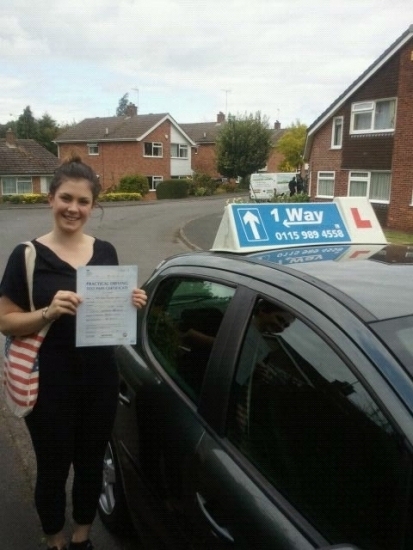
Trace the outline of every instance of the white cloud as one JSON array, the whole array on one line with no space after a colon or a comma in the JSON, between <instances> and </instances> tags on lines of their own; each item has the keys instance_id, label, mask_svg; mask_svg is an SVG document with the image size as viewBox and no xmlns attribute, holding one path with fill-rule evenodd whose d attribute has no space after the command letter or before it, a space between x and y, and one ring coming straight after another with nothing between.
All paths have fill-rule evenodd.
<instances>
[{"instance_id":1,"label":"white cloud","mask_svg":"<svg viewBox=\"0 0 413 550\"><path fill-rule=\"evenodd\" d=\"M2 10L0 22L0 123L10 120L10 112L18 116L28 104L37 117L46 112L61 123L91 116L114 115L119 98L129 92L131 101L139 102L140 112L170 112L175 119L182 122L214 120L218 111L255 112L259 110L273 121L278 118L286 125L297 119L309 124L407 28L405 0L349 0L339 3L328 0L315 0L310 4L304 0L211 0L153 0L149 3L138 0L73 0L69 3L35 2L28 0L15 0Z\"/></svg>"}]
</instances>

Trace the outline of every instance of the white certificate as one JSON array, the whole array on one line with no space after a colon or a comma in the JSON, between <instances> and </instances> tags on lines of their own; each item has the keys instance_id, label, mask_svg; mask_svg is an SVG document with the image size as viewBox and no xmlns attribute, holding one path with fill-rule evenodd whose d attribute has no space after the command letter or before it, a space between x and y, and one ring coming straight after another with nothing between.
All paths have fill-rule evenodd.
<instances>
[{"instance_id":1,"label":"white certificate","mask_svg":"<svg viewBox=\"0 0 413 550\"><path fill-rule=\"evenodd\" d=\"M137 286L138 274L137 266L82 266L77 269L77 293L82 296L83 301L78 307L76 317L76 347L128 344L136 344L137 318L137 312L132 303L132 290Z\"/></svg>"}]
</instances>

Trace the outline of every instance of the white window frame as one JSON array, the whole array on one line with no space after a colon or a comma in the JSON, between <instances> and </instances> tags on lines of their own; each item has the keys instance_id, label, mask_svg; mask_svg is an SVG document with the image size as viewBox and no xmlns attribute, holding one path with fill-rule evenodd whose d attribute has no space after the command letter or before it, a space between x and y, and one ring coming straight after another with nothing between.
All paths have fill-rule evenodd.
<instances>
[{"instance_id":1,"label":"white window frame","mask_svg":"<svg viewBox=\"0 0 413 550\"><path fill-rule=\"evenodd\" d=\"M152 192L156 191L156 188L159 183L164 180L163 176L147 176L149 185L149 191Z\"/></svg>"},{"instance_id":2,"label":"white window frame","mask_svg":"<svg viewBox=\"0 0 413 550\"><path fill-rule=\"evenodd\" d=\"M33 181L31 176L3 176L1 179L2 195L16 195L29 194L33 193ZM5 191L4 187L6 183L10 184L14 184L14 191L10 192L11 191ZM21 186L26 186L29 185L31 190L22 190L18 188Z\"/></svg>"},{"instance_id":3,"label":"white window frame","mask_svg":"<svg viewBox=\"0 0 413 550\"><path fill-rule=\"evenodd\" d=\"M395 124L397 104L396 98L383 98L383 99L368 101L364 101L353 103L351 107L351 116L350 133L358 135L360 134L379 133L390 133L395 131ZM390 128L378 128L374 126L377 118L380 104L385 102L394 104L394 113ZM357 116L363 114L370 114L370 128L356 129L355 126L355 120Z\"/></svg>"},{"instance_id":4,"label":"white window frame","mask_svg":"<svg viewBox=\"0 0 413 550\"><path fill-rule=\"evenodd\" d=\"M49 193L50 184L53 178L53 176L42 176L41 179L41 183L40 187L41 193L45 194Z\"/></svg>"},{"instance_id":5,"label":"white window frame","mask_svg":"<svg viewBox=\"0 0 413 550\"><path fill-rule=\"evenodd\" d=\"M91 156L98 156L99 154L99 144L97 143L89 143L87 144L88 150L88 155Z\"/></svg>"},{"instance_id":6,"label":"white window frame","mask_svg":"<svg viewBox=\"0 0 413 550\"><path fill-rule=\"evenodd\" d=\"M188 150L188 146L187 144L177 143L171 143L171 158L173 158L188 159L189 155ZM177 150L177 154L173 154L172 149L175 148L175 146Z\"/></svg>"},{"instance_id":7,"label":"white window frame","mask_svg":"<svg viewBox=\"0 0 413 550\"><path fill-rule=\"evenodd\" d=\"M146 157L150 157L161 158L163 157L163 146L162 142L144 142L143 144L144 152L143 150L144 155L142 156ZM150 147L151 152L149 154L147 151L149 145Z\"/></svg>"},{"instance_id":8,"label":"white window frame","mask_svg":"<svg viewBox=\"0 0 413 550\"><path fill-rule=\"evenodd\" d=\"M317 197L322 198L334 198L335 176L335 171L317 171ZM325 183L327 186L330 182L332 185L332 190L331 194L323 192L324 193L320 193L320 183Z\"/></svg>"},{"instance_id":9,"label":"white window frame","mask_svg":"<svg viewBox=\"0 0 413 550\"><path fill-rule=\"evenodd\" d=\"M389 204L390 200L391 186L391 171L368 171L354 170L349 172L348 183L348 196L360 196L367 197L371 203L385 204ZM372 196L375 191L375 182L371 180L374 179L374 175L389 175L388 190L387 198L379 198ZM356 184L357 182L365 185L366 194L351 194L352 190L352 183Z\"/></svg>"},{"instance_id":10,"label":"white window frame","mask_svg":"<svg viewBox=\"0 0 413 550\"><path fill-rule=\"evenodd\" d=\"M342 149L343 134L344 116L333 117L332 129L331 144L331 149Z\"/></svg>"}]
</instances>

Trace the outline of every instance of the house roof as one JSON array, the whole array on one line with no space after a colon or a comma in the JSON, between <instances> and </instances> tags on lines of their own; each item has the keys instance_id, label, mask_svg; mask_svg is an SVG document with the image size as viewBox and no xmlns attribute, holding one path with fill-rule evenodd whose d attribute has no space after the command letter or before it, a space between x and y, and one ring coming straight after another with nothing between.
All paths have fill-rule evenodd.
<instances>
[{"instance_id":1,"label":"house roof","mask_svg":"<svg viewBox=\"0 0 413 550\"><path fill-rule=\"evenodd\" d=\"M354 93L367 81L392 57L413 37L413 24L395 41L340 95L308 128L307 132L307 136L304 153L304 158L307 159L311 149L312 139L314 135L325 123L328 119L332 117Z\"/></svg>"},{"instance_id":2,"label":"house roof","mask_svg":"<svg viewBox=\"0 0 413 550\"><path fill-rule=\"evenodd\" d=\"M199 145L203 143L215 143L220 130L225 124L225 122L221 123L217 122L206 122L202 123L188 123L180 124L180 126L191 138L195 142ZM280 137L286 132L286 129L277 128L279 129L270 129L273 145L275 145Z\"/></svg>"},{"instance_id":3,"label":"house roof","mask_svg":"<svg viewBox=\"0 0 413 550\"><path fill-rule=\"evenodd\" d=\"M12 175L16 176L23 175L51 175L60 163L59 159L54 155L34 140L30 139L16 139L13 145L8 144L6 139L0 139L0 176Z\"/></svg>"},{"instance_id":4,"label":"house roof","mask_svg":"<svg viewBox=\"0 0 413 550\"><path fill-rule=\"evenodd\" d=\"M177 129L182 132L191 144L192 141L185 132L168 113L161 113L159 114L150 114L127 116L99 117L85 119L76 125L59 135L55 140L56 143L92 142L113 141L140 141L147 135L166 120L169 120Z\"/></svg>"},{"instance_id":5,"label":"house roof","mask_svg":"<svg viewBox=\"0 0 413 550\"><path fill-rule=\"evenodd\" d=\"M214 122L204 122L200 123L186 123L180 124L181 128L190 136L192 140L198 144L205 143L215 143L218 134L224 123Z\"/></svg>"}]
</instances>

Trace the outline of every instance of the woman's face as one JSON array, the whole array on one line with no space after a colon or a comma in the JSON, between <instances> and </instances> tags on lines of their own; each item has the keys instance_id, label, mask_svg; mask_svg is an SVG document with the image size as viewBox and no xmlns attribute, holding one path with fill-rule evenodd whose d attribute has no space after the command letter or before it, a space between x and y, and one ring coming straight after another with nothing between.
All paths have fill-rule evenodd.
<instances>
[{"instance_id":1,"label":"woman's face","mask_svg":"<svg viewBox=\"0 0 413 550\"><path fill-rule=\"evenodd\" d=\"M56 226L66 232L75 232L81 230L89 218L94 205L92 192L88 180L82 179L67 179L58 188L53 196L49 194L49 202L53 211Z\"/></svg>"}]
</instances>

